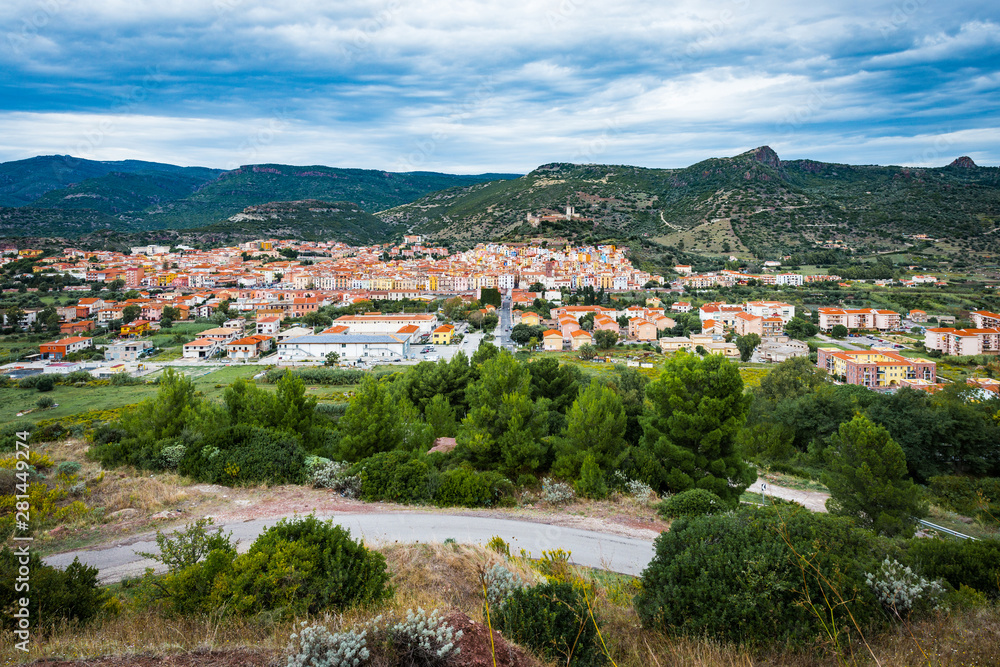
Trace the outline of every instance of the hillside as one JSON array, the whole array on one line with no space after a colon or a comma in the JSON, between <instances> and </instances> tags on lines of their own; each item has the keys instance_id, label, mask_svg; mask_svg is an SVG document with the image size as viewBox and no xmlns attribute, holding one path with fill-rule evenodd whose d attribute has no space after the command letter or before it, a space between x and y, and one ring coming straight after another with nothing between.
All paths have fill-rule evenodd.
<instances>
[{"instance_id":1,"label":"hillside","mask_svg":"<svg viewBox=\"0 0 1000 667\"><path fill-rule=\"evenodd\" d=\"M868 252L897 249L910 243L907 237L918 233L947 240L942 246L955 252L1000 250L995 233L1000 217L1000 168L978 168L967 157L946 167L929 169L831 164L806 160L782 161L769 147L763 147L731 158L712 158L683 169L654 169L616 165L547 164L516 180L454 188L378 214L388 222L406 225L433 238L453 238L473 241L499 238L518 239L538 237L645 239L703 254L752 253L760 257L834 244ZM568 204L576 208L575 219L557 218Z\"/></svg>"},{"instance_id":2,"label":"hillside","mask_svg":"<svg viewBox=\"0 0 1000 667\"><path fill-rule=\"evenodd\" d=\"M199 167L183 167L167 164L133 160L115 161L95 161L64 155L40 156L23 160L0 163L0 207L18 207L33 204L47 193L92 179L98 179L112 173L127 174L146 174L179 175L205 182L215 178L222 170Z\"/></svg>"},{"instance_id":3,"label":"hillside","mask_svg":"<svg viewBox=\"0 0 1000 667\"><path fill-rule=\"evenodd\" d=\"M155 230L210 227L223 233L227 219L249 207L288 201L358 202L353 206L369 212L408 203L437 190L514 177L506 174L454 175L426 172L394 173L372 170L335 168L322 166L249 165L230 171L133 161L98 162L62 156L50 156L0 164L0 207L0 236L75 237L96 230L106 229L125 234ZM367 230L355 229L349 239L369 239L374 227Z\"/></svg>"}]
</instances>

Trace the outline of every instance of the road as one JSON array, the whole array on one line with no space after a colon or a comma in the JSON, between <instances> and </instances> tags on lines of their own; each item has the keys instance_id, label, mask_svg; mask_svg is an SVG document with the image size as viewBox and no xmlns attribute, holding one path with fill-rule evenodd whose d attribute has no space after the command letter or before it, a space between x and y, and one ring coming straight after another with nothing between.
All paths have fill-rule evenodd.
<instances>
[{"instance_id":1,"label":"road","mask_svg":"<svg viewBox=\"0 0 1000 667\"><path fill-rule=\"evenodd\" d=\"M443 542L450 537L462 544L484 544L495 536L500 536L510 544L513 554L523 549L538 558L544 550L563 549L572 553L571 561L576 564L638 576L654 555L653 542L596 532L530 522L443 514L397 513L392 514L358 514L316 515L323 519L331 518L337 523L350 530L353 537L363 537L369 546L394 542ZM157 550L152 533L137 537L126 543L103 548L92 548L53 555L44 559L46 563L63 569L77 557L84 563L99 568L99 580L103 583L112 583L127 577L141 575L147 567L154 567L157 562L137 556L136 552L153 552ZM246 551L256 536L275 523L277 519L262 519L222 525L224 531L233 533L233 540L239 540L239 551Z\"/></svg>"},{"instance_id":2,"label":"road","mask_svg":"<svg viewBox=\"0 0 1000 667\"><path fill-rule=\"evenodd\" d=\"M842 347L848 350L858 351L866 349L852 344L845 339L838 340L820 333L816 335L818 339L826 343Z\"/></svg>"}]
</instances>

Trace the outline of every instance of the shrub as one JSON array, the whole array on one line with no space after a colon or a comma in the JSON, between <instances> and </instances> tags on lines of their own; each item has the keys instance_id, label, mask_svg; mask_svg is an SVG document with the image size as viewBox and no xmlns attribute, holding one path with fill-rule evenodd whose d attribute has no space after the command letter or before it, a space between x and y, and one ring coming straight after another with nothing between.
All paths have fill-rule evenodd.
<instances>
[{"instance_id":1,"label":"shrub","mask_svg":"<svg viewBox=\"0 0 1000 667\"><path fill-rule=\"evenodd\" d=\"M0 627L12 629L17 621L12 615L17 601L26 596L29 600L28 610L33 628L40 622L49 627L63 620L81 624L91 621L109 602L109 595L97 585L98 569L82 564L76 558L64 571L45 564L34 551L30 552L28 566L31 572L30 595L15 589L21 556L5 546L0 552Z\"/></svg>"},{"instance_id":2,"label":"shrub","mask_svg":"<svg viewBox=\"0 0 1000 667\"><path fill-rule=\"evenodd\" d=\"M354 630L332 634L322 625L307 626L303 621L303 628L299 633L291 635L287 663L287 667L358 667L370 658L370 652L367 647L367 628L359 632Z\"/></svg>"},{"instance_id":3,"label":"shrub","mask_svg":"<svg viewBox=\"0 0 1000 667\"><path fill-rule=\"evenodd\" d=\"M480 472L464 467L450 469L441 474L440 483L433 498L438 506L460 506L473 507L502 505L509 501L513 493L513 485L508 479L499 473L491 471Z\"/></svg>"},{"instance_id":4,"label":"shrub","mask_svg":"<svg viewBox=\"0 0 1000 667\"><path fill-rule=\"evenodd\" d=\"M277 383L287 372L309 384L338 385L353 385L360 384L367 375L365 371L354 369L345 369L321 367L290 370L274 368L267 371L264 377L264 381L272 384Z\"/></svg>"},{"instance_id":5,"label":"shrub","mask_svg":"<svg viewBox=\"0 0 1000 667\"><path fill-rule=\"evenodd\" d=\"M596 628L582 594L570 584L550 582L531 587L515 589L492 615L494 627L513 641L536 650L547 660L578 667L599 664L604 660L596 642Z\"/></svg>"},{"instance_id":6,"label":"shrub","mask_svg":"<svg viewBox=\"0 0 1000 667\"><path fill-rule=\"evenodd\" d=\"M71 477L79 473L81 469L81 464L74 461L65 461L58 464L55 469L56 476L62 476Z\"/></svg>"},{"instance_id":7,"label":"shrub","mask_svg":"<svg viewBox=\"0 0 1000 667\"><path fill-rule=\"evenodd\" d=\"M726 504L715 494L703 489L696 488L687 490L667 498L660 502L657 506L657 511L660 516L666 518L674 518L698 516L716 514L727 510Z\"/></svg>"},{"instance_id":8,"label":"shrub","mask_svg":"<svg viewBox=\"0 0 1000 667\"><path fill-rule=\"evenodd\" d=\"M756 645L778 642L803 643L813 640L824 628L817 613L829 624L831 612L838 631L847 632L853 624L846 608L865 632L887 620L864 575L875 569L879 556L893 553L892 543L854 526L849 519L782 507L780 511L774 508L744 508L728 514L679 519L655 541L655 556L642 574L642 589L634 603L642 624L676 633ZM831 600L832 610L824 606L824 600Z\"/></svg>"},{"instance_id":9,"label":"shrub","mask_svg":"<svg viewBox=\"0 0 1000 667\"><path fill-rule=\"evenodd\" d=\"M546 477L542 481L543 486L542 497L542 501L552 504L560 504L572 502L575 498L575 491L566 483L558 482Z\"/></svg>"},{"instance_id":10,"label":"shrub","mask_svg":"<svg viewBox=\"0 0 1000 667\"><path fill-rule=\"evenodd\" d=\"M45 392L52 391L55 385L55 379L50 375L41 375L34 385L38 392Z\"/></svg>"},{"instance_id":11,"label":"shrub","mask_svg":"<svg viewBox=\"0 0 1000 667\"><path fill-rule=\"evenodd\" d=\"M491 608L497 608L510 597L514 591L524 587L525 583L522 579L501 564L494 564L484 575L484 582L486 586L486 598Z\"/></svg>"},{"instance_id":12,"label":"shrub","mask_svg":"<svg viewBox=\"0 0 1000 667\"><path fill-rule=\"evenodd\" d=\"M404 451L379 452L355 464L350 470L350 474L359 476L361 483L361 498L370 501L387 501L405 503L415 503L424 502L433 498L432 477L436 471L425 462Z\"/></svg>"},{"instance_id":13,"label":"shrub","mask_svg":"<svg viewBox=\"0 0 1000 667\"><path fill-rule=\"evenodd\" d=\"M225 484L250 483L300 483L305 481L305 454L299 437L286 432L244 424L239 424L211 434L194 444L188 446L179 465L179 472L204 482ZM160 444L154 452L156 462L160 464L164 445Z\"/></svg>"},{"instance_id":14,"label":"shrub","mask_svg":"<svg viewBox=\"0 0 1000 667\"><path fill-rule=\"evenodd\" d=\"M490 540L487 544L487 548L510 559L510 548L506 541L500 537L495 535Z\"/></svg>"},{"instance_id":15,"label":"shrub","mask_svg":"<svg viewBox=\"0 0 1000 667\"><path fill-rule=\"evenodd\" d=\"M17 433L30 432L33 430L33 425L27 422L10 422L0 426L0 452L6 452L15 450L18 440Z\"/></svg>"},{"instance_id":16,"label":"shrub","mask_svg":"<svg viewBox=\"0 0 1000 667\"><path fill-rule=\"evenodd\" d=\"M213 518L202 518L191 524L186 525L183 531L177 530L168 535L157 530L155 539L158 549L158 553L137 552L138 555L155 560L163 564L173 573L196 564L213 551L218 550L235 553L235 546L231 541L232 533L224 534L219 530L209 532L208 527L214 525Z\"/></svg>"},{"instance_id":17,"label":"shrub","mask_svg":"<svg viewBox=\"0 0 1000 667\"><path fill-rule=\"evenodd\" d=\"M40 409L49 409L55 405L55 401L52 397L48 396L44 396L39 398L36 402L36 407Z\"/></svg>"},{"instance_id":18,"label":"shrub","mask_svg":"<svg viewBox=\"0 0 1000 667\"><path fill-rule=\"evenodd\" d=\"M574 484L576 492L585 497L595 499L600 499L607 496L608 490L603 473L599 467L593 454L588 453L584 458L580 471L580 479Z\"/></svg>"},{"instance_id":19,"label":"shrub","mask_svg":"<svg viewBox=\"0 0 1000 667\"><path fill-rule=\"evenodd\" d=\"M430 667L444 664L459 655L460 649L455 642L463 636L463 631L455 630L441 619L437 609L429 615L421 608L408 610L405 620L394 624L388 628L388 632L399 659L399 665L416 665Z\"/></svg>"},{"instance_id":20,"label":"shrub","mask_svg":"<svg viewBox=\"0 0 1000 667\"><path fill-rule=\"evenodd\" d=\"M964 585L984 593L994 599L1000 597L1000 540L950 540L917 538L910 541L907 550L907 562L926 576L936 579L945 579L955 590Z\"/></svg>"},{"instance_id":21,"label":"shrub","mask_svg":"<svg viewBox=\"0 0 1000 667\"><path fill-rule=\"evenodd\" d=\"M165 469L176 469L180 464L183 459L187 449L184 445L179 444L162 447L161 454L162 467Z\"/></svg>"},{"instance_id":22,"label":"shrub","mask_svg":"<svg viewBox=\"0 0 1000 667\"><path fill-rule=\"evenodd\" d=\"M383 555L351 539L349 531L328 521L323 522L311 515L294 521L283 520L258 537L247 553L236 557L230 570L221 572L214 584L213 597L217 604L227 604L235 613L252 613L264 610L276 610L287 616L315 613L320 609L378 602L391 596L390 578Z\"/></svg>"},{"instance_id":23,"label":"shrub","mask_svg":"<svg viewBox=\"0 0 1000 667\"><path fill-rule=\"evenodd\" d=\"M326 488L338 493L343 497L356 498L361 494L361 480L359 476L349 474L350 466L347 462L336 462L318 457L311 457L320 460L311 466L311 480L313 488Z\"/></svg>"},{"instance_id":24,"label":"shrub","mask_svg":"<svg viewBox=\"0 0 1000 667\"><path fill-rule=\"evenodd\" d=\"M979 517L987 521L992 514L994 522L1000 515L1000 478L975 478L959 476L938 476L928 479L931 492L937 504L947 509L969 516Z\"/></svg>"},{"instance_id":25,"label":"shrub","mask_svg":"<svg viewBox=\"0 0 1000 667\"><path fill-rule=\"evenodd\" d=\"M918 606L936 606L945 590L938 581L930 581L914 573L910 567L901 565L897 560L886 558L876 572L866 574L866 580L885 609L898 618L902 619Z\"/></svg>"}]
</instances>

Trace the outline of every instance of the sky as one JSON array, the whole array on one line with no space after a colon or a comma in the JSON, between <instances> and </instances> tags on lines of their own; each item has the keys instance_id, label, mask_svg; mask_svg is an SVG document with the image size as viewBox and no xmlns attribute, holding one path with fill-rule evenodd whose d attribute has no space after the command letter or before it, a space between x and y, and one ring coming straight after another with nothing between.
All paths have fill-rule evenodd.
<instances>
[{"instance_id":1,"label":"sky","mask_svg":"<svg viewBox=\"0 0 1000 667\"><path fill-rule=\"evenodd\" d=\"M292 0L3 0L0 13L0 162L56 153L101 160L137 159L221 168L265 162L414 171L526 173L542 163L563 162L680 167L769 145L784 159L806 158L839 163L941 166L964 154L983 166L1000 166L1000 2L991 1L751 0L617 0L612 3L589 0Z\"/></svg>"}]
</instances>

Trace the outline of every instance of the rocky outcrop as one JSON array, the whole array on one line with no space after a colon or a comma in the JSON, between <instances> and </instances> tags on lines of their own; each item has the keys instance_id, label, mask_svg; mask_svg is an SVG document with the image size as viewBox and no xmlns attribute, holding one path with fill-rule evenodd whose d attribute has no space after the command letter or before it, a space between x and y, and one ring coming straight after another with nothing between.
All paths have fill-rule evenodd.
<instances>
[{"instance_id":1,"label":"rocky outcrop","mask_svg":"<svg viewBox=\"0 0 1000 667\"><path fill-rule=\"evenodd\" d=\"M967 156L963 156L954 160L949 166L953 167L966 169L977 168L977 166L971 158Z\"/></svg>"}]
</instances>

